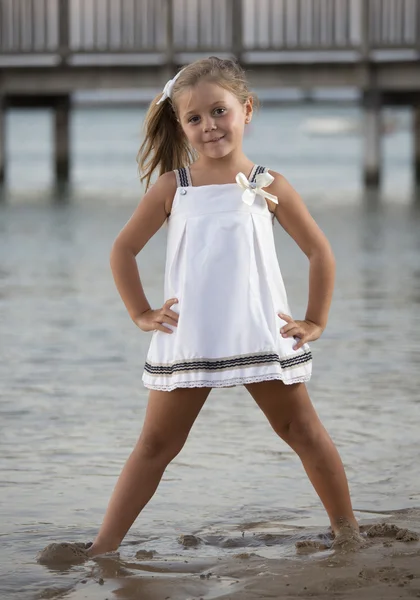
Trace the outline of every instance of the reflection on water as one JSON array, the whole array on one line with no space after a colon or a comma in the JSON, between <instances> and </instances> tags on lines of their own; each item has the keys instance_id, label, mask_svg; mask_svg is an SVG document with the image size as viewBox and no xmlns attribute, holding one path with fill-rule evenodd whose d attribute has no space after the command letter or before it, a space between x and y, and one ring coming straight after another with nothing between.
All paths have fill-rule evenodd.
<instances>
[{"instance_id":1,"label":"reflection on water","mask_svg":"<svg viewBox=\"0 0 420 600\"><path fill-rule=\"evenodd\" d=\"M3 206L0 211L0 315L1 337L0 356L2 577L0 588L19 599L28 598L46 588L69 588L86 576L86 566L61 574L36 565L33 558L38 550L53 540L91 540L98 527L117 476L140 431L147 398L141 383L142 365L150 338L133 327L114 288L108 264L109 249L116 234L134 207L76 203L65 206ZM328 209L312 197L310 209L333 244L338 266L336 293L328 329L321 340L314 344L314 375L309 388L320 415L341 450L350 480L355 506L360 511L390 510L419 504L418 463L420 324L420 214L408 205L386 205L369 209L357 202ZM110 564L128 574L141 568L135 558L137 550L154 550L166 559L208 561L251 549L266 557L292 553L292 540L307 525L325 526L328 522L296 456L274 434L244 388L212 391L181 455L169 466L158 492L131 531L121 551L125 561ZM295 315L303 314L307 291L307 262L291 240L276 226L277 249ZM152 305L162 301L165 228L161 229L138 258L143 278ZM180 533L197 535L205 541L194 549L182 549L177 539ZM276 536L273 544L267 543L267 533Z\"/></svg>"}]
</instances>

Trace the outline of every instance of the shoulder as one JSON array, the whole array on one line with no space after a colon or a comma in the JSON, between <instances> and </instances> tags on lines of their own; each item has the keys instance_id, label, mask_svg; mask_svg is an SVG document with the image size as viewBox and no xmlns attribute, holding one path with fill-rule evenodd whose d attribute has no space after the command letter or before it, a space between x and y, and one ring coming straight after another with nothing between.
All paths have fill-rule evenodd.
<instances>
[{"instance_id":1,"label":"shoulder","mask_svg":"<svg viewBox=\"0 0 420 600\"><path fill-rule=\"evenodd\" d=\"M268 170L274 179L270 185L265 188L271 194L277 197L278 203L269 201L273 208L270 207L280 225L296 240L304 231L305 236L310 236L314 237L314 232L317 228L316 224L309 212L303 200L299 194L282 174L275 171Z\"/></svg>"},{"instance_id":2,"label":"shoulder","mask_svg":"<svg viewBox=\"0 0 420 600\"><path fill-rule=\"evenodd\" d=\"M164 205L166 214L170 215L173 200L177 187L177 183L176 176L174 171L170 171L159 176L155 183L149 188L144 198L159 202Z\"/></svg>"},{"instance_id":3,"label":"shoulder","mask_svg":"<svg viewBox=\"0 0 420 600\"><path fill-rule=\"evenodd\" d=\"M273 190L277 190L279 192L284 192L290 185L286 179L282 174L275 171L271 169L265 169L275 180L266 189L270 189L270 193L274 193Z\"/></svg>"},{"instance_id":4,"label":"shoulder","mask_svg":"<svg viewBox=\"0 0 420 600\"><path fill-rule=\"evenodd\" d=\"M296 193L295 191L287 180L282 174L275 171L271 169L265 169L274 179L270 185L265 188L269 193L277 197L279 204L277 205L273 202L269 200L268 201L270 211L274 213L276 212L276 208L281 204L285 203L289 199Z\"/></svg>"},{"instance_id":5,"label":"shoulder","mask_svg":"<svg viewBox=\"0 0 420 600\"><path fill-rule=\"evenodd\" d=\"M147 193L151 192L153 190L154 192L158 191L160 194L164 193L171 194L176 192L177 184L176 176L174 171L169 171L159 176L155 183L150 187Z\"/></svg>"}]
</instances>

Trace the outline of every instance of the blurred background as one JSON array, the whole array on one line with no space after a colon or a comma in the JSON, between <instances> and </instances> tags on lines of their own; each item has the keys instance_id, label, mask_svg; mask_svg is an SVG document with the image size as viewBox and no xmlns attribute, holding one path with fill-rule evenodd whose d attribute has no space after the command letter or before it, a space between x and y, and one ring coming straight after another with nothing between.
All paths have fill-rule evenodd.
<instances>
[{"instance_id":1,"label":"blurred background","mask_svg":"<svg viewBox=\"0 0 420 600\"><path fill-rule=\"evenodd\" d=\"M342 175L340 187L355 190L365 186L376 189L394 171L392 178L405 193L420 185L420 6L417 0L147 0L0 0L0 180L11 195L40 193L43 197L53 183L71 192L106 190L135 195L139 191L133 159L141 139L142 109L180 66L207 55L236 56L247 69L251 84L265 104L276 105L275 119L270 113L272 139L266 140L272 149L271 164L284 168L283 150L291 161L292 146L301 154L299 167L313 151L332 168L320 178L322 190L331 186L328 178L339 173L328 158L329 151L336 157L335 147L340 146L341 165L354 170ZM398 147L399 169L385 164L390 146ZM289 113L293 115L295 136L286 139L282 121L289 122ZM298 170L313 190L313 170L306 165Z\"/></svg>"},{"instance_id":2,"label":"blurred background","mask_svg":"<svg viewBox=\"0 0 420 600\"><path fill-rule=\"evenodd\" d=\"M250 82L263 104L246 133L245 152L256 162L283 173L300 193L333 246L337 261L337 284L329 325L321 340L312 345L315 371L309 389L317 410L339 448L347 470L358 517L420 505L418 473L420 307L420 0L0 0L0 515L2 542L0 549L0 597L51 598L77 585L85 571L51 572L35 563L36 552L52 540L92 540L98 527L117 476L140 431L148 395L140 380L150 338L132 326L114 286L108 262L111 245L142 195L135 158L142 139L142 125L148 103L181 66L203 55L236 56L248 71ZM262 541L257 553L272 557L293 554L293 535L305 535L308 526L327 527L326 517L295 455L273 433L243 388L213 391L181 455L169 467L155 497L134 526L121 550L132 557L139 546L169 557L178 554L177 534L195 533L212 539L194 555L222 557L239 550L226 542L257 524L261 532L286 532L284 540L269 547ZM307 302L308 262L280 227L274 227L279 260L295 317L303 316ZM166 228L161 229L137 257L149 301L155 306L162 302Z\"/></svg>"}]
</instances>

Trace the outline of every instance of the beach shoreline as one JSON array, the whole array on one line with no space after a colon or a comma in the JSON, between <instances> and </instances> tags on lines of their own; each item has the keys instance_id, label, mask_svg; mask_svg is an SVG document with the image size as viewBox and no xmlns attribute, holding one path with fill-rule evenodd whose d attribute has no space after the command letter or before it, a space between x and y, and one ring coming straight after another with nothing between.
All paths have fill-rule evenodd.
<instances>
[{"instance_id":1,"label":"beach shoreline","mask_svg":"<svg viewBox=\"0 0 420 600\"><path fill-rule=\"evenodd\" d=\"M315 552L296 550L295 556L268 558L258 554L258 548L238 549L238 553L225 558L216 557L187 560L181 554L177 560L150 553L138 551L135 559L125 558L121 554L104 555L86 563L80 571L82 579L70 590L44 590L36 598L57 598L65 596L67 600L103 600L117 597L126 600L208 600L222 598L229 600L259 600L273 598L341 598L345 600L391 599L420 597L420 509L415 508L393 512L379 522L377 518L360 523L367 545L356 551L342 551L326 550ZM320 537L319 530L314 529L312 538Z\"/></svg>"}]
</instances>

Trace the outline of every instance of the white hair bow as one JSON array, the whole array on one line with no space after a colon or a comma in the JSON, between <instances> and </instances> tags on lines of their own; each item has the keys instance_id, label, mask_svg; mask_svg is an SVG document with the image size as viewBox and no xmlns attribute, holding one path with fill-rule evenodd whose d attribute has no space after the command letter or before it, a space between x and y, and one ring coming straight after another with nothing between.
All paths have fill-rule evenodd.
<instances>
[{"instance_id":1,"label":"white hair bow","mask_svg":"<svg viewBox=\"0 0 420 600\"><path fill-rule=\"evenodd\" d=\"M164 101L168 98L171 98L174 85L176 81L184 69L181 69L176 75L165 84L161 98L158 100L157 105Z\"/></svg>"},{"instance_id":2,"label":"white hair bow","mask_svg":"<svg viewBox=\"0 0 420 600\"><path fill-rule=\"evenodd\" d=\"M244 203L250 206L254 203L255 198L257 194L262 196L267 199L272 201L278 205L278 198L275 196L261 189L268 186L274 181L274 177L270 173L266 172L258 174L255 179L256 181L251 183L244 174L241 172L236 175L236 182L244 191L242 195L242 199Z\"/></svg>"}]
</instances>

